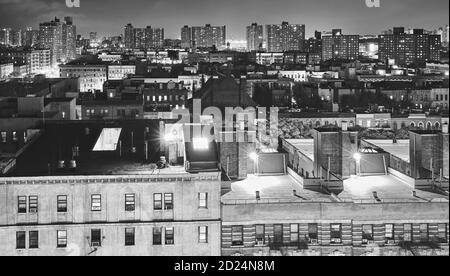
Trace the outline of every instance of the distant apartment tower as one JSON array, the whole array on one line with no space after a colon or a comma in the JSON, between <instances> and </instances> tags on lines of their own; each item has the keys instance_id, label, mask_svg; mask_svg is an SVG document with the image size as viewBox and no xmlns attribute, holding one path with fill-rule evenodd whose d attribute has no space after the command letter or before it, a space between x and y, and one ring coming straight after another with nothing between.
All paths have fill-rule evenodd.
<instances>
[{"instance_id":1,"label":"distant apartment tower","mask_svg":"<svg viewBox=\"0 0 450 276\"><path fill-rule=\"evenodd\" d=\"M165 34L164 33L164 28L154 28L150 26L147 26L144 31L144 47L147 49L158 49L163 47L164 45Z\"/></svg>"},{"instance_id":2,"label":"distant apartment tower","mask_svg":"<svg viewBox=\"0 0 450 276\"><path fill-rule=\"evenodd\" d=\"M404 65L421 63L433 61L440 61L440 55L441 39L440 35L435 35L427 34L421 29L416 29L411 33L406 33L404 28L400 27L396 27L391 34L384 34L379 36L379 60L386 61L390 59L395 60L395 63L399 65Z\"/></svg>"},{"instance_id":3,"label":"distant apartment tower","mask_svg":"<svg viewBox=\"0 0 450 276\"><path fill-rule=\"evenodd\" d=\"M23 32L22 41L22 45L25 46L29 46L29 47L37 45L39 37L39 30L33 30L33 28L31 27L27 27L27 29Z\"/></svg>"},{"instance_id":4,"label":"distant apartment tower","mask_svg":"<svg viewBox=\"0 0 450 276\"><path fill-rule=\"evenodd\" d=\"M98 37L97 36L97 32L90 32L89 36L90 38L90 42L93 43L97 42Z\"/></svg>"},{"instance_id":5,"label":"distant apartment tower","mask_svg":"<svg viewBox=\"0 0 450 276\"><path fill-rule=\"evenodd\" d=\"M209 24L201 27L194 27L184 26L181 30L182 43L182 47L189 48L209 48L214 46L218 49L226 47L226 26L212 26Z\"/></svg>"},{"instance_id":6,"label":"distant apartment tower","mask_svg":"<svg viewBox=\"0 0 450 276\"><path fill-rule=\"evenodd\" d=\"M72 17L66 17L63 22L57 18L49 22L45 22L40 24L39 35L39 44L40 48L50 49L51 53L51 60L52 64L56 64L58 62L64 62L71 59L75 59L76 47L76 28L73 24Z\"/></svg>"},{"instance_id":7,"label":"distant apartment tower","mask_svg":"<svg viewBox=\"0 0 450 276\"><path fill-rule=\"evenodd\" d=\"M247 26L246 30L247 42L247 50L250 51L258 51L262 49L263 47L263 41L264 37L263 26L256 23L254 23L250 26Z\"/></svg>"},{"instance_id":8,"label":"distant apartment tower","mask_svg":"<svg viewBox=\"0 0 450 276\"><path fill-rule=\"evenodd\" d=\"M297 24L290 24L287 22L282 22L281 25L266 25L267 39L267 48L269 52L299 51L303 50L304 43L305 39L305 25Z\"/></svg>"},{"instance_id":9,"label":"distant apartment tower","mask_svg":"<svg viewBox=\"0 0 450 276\"><path fill-rule=\"evenodd\" d=\"M129 49L134 48L135 40L135 35L134 28L132 24L127 24L124 29L124 38L125 48Z\"/></svg>"},{"instance_id":10,"label":"distant apartment tower","mask_svg":"<svg viewBox=\"0 0 450 276\"><path fill-rule=\"evenodd\" d=\"M11 45L12 41L12 29L10 28L3 28L1 29L0 30L0 45L7 45L7 46Z\"/></svg>"},{"instance_id":11,"label":"distant apartment tower","mask_svg":"<svg viewBox=\"0 0 450 276\"><path fill-rule=\"evenodd\" d=\"M343 35L342 30L338 29L334 29L330 35L326 35L322 37L322 57L323 61L331 60L335 59L348 60L357 60L359 53L359 35Z\"/></svg>"}]
</instances>

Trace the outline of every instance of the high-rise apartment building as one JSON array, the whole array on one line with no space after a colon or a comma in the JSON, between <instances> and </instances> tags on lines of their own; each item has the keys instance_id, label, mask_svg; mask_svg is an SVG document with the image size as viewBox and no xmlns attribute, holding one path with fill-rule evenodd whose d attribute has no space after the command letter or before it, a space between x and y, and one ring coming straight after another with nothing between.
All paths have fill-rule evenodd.
<instances>
[{"instance_id":1,"label":"high-rise apartment building","mask_svg":"<svg viewBox=\"0 0 450 276\"><path fill-rule=\"evenodd\" d=\"M134 28L132 24L127 24L124 29L124 36L125 48L129 49L134 48L135 38Z\"/></svg>"},{"instance_id":2,"label":"high-rise apartment building","mask_svg":"<svg viewBox=\"0 0 450 276\"><path fill-rule=\"evenodd\" d=\"M182 43L182 47L189 48L205 48L216 47L217 49L226 48L226 26L212 26L209 24L201 27L194 27L184 26L181 30Z\"/></svg>"},{"instance_id":3,"label":"high-rise apartment building","mask_svg":"<svg viewBox=\"0 0 450 276\"><path fill-rule=\"evenodd\" d=\"M247 50L250 51L257 51L262 49L263 47L263 38L264 40L263 33L263 26L256 23L251 24L253 25L247 27L246 29L247 43Z\"/></svg>"},{"instance_id":4,"label":"high-rise apartment building","mask_svg":"<svg viewBox=\"0 0 450 276\"><path fill-rule=\"evenodd\" d=\"M325 61L334 59L349 60L357 60L359 53L359 35L343 35L341 29L334 29L330 35L326 35L322 37L322 59Z\"/></svg>"},{"instance_id":5,"label":"high-rise apartment building","mask_svg":"<svg viewBox=\"0 0 450 276\"><path fill-rule=\"evenodd\" d=\"M305 25L297 24L290 24L287 22L282 22L281 25L266 25L267 39L267 48L269 52L299 51L303 50L304 43L305 39Z\"/></svg>"},{"instance_id":6,"label":"high-rise apartment building","mask_svg":"<svg viewBox=\"0 0 450 276\"><path fill-rule=\"evenodd\" d=\"M1 29L0 30L0 45L7 45L7 46L11 45L12 37L12 29L10 28L3 28Z\"/></svg>"},{"instance_id":7,"label":"high-rise apartment building","mask_svg":"<svg viewBox=\"0 0 450 276\"><path fill-rule=\"evenodd\" d=\"M134 28L132 24L128 24L125 28L125 34L124 32L125 42L125 47L128 49L136 48L143 49L152 49L150 48L156 49L164 47L164 38L165 40L164 32L164 28L155 28L148 26L145 28Z\"/></svg>"},{"instance_id":8,"label":"high-rise apartment building","mask_svg":"<svg viewBox=\"0 0 450 276\"><path fill-rule=\"evenodd\" d=\"M384 34L379 36L379 60L386 61L389 59L393 59L397 65L404 65L434 61L439 61L440 57L441 37L438 35L427 34L421 29L417 29L413 30L413 33L406 33L404 28L394 28L393 33L388 35Z\"/></svg>"}]
</instances>

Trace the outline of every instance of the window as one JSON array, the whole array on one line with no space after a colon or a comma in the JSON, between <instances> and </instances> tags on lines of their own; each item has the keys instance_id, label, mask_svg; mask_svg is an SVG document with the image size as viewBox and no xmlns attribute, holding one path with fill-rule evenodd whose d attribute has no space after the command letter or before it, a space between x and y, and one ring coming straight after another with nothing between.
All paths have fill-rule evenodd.
<instances>
[{"instance_id":1,"label":"window","mask_svg":"<svg viewBox=\"0 0 450 276\"><path fill-rule=\"evenodd\" d=\"M265 226L263 225L256 225L255 228L256 234L255 239L256 237L256 244L259 245L264 245L265 243Z\"/></svg>"},{"instance_id":2,"label":"window","mask_svg":"<svg viewBox=\"0 0 450 276\"><path fill-rule=\"evenodd\" d=\"M39 235L38 231L30 231L29 234L29 248L31 249L35 249L39 248Z\"/></svg>"},{"instance_id":3,"label":"window","mask_svg":"<svg viewBox=\"0 0 450 276\"><path fill-rule=\"evenodd\" d=\"M428 241L429 237L428 226L428 224L420 224L419 230L420 236L420 240L423 241Z\"/></svg>"},{"instance_id":4,"label":"window","mask_svg":"<svg viewBox=\"0 0 450 276\"><path fill-rule=\"evenodd\" d=\"M274 225L274 242L275 244L279 244L283 243L283 225L279 224L280 225Z\"/></svg>"},{"instance_id":5,"label":"window","mask_svg":"<svg viewBox=\"0 0 450 276\"><path fill-rule=\"evenodd\" d=\"M438 239L440 243L447 243L447 224L438 224Z\"/></svg>"},{"instance_id":6,"label":"window","mask_svg":"<svg viewBox=\"0 0 450 276\"><path fill-rule=\"evenodd\" d=\"M308 223L308 233L309 243L313 244L317 244L318 242L318 224L314 223L310 223L309 225Z\"/></svg>"},{"instance_id":7,"label":"window","mask_svg":"<svg viewBox=\"0 0 450 276\"><path fill-rule=\"evenodd\" d=\"M208 193L199 193L199 208L202 209L207 209L208 207L207 200L208 202Z\"/></svg>"},{"instance_id":8,"label":"window","mask_svg":"<svg viewBox=\"0 0 450 276\"><path fill-rule=\"evenodd\" d=\"M386 224L385 227L385 240L388 244L393 242L394 240L394 225L392 224Z\"/></svg>"},{"instance_id":9,"label":"window","mask_svg":"<svg viewBox=\"0 0 450 276\"><path fill-rule=\"evenodd\" d=\"M173 194L171 193L167 193L165 194L164 195L164 209L167 210L173 210Z\"/></svg>"},{"instance_id":10,"label":"window","mask_svg":"<svg viewBox=\"0 0 450 276\"><path fill-rule=\"evenodd\" d=\"M299 240L299 225L297 224L291 224L290 227L290 240L292 243L300 241Z\"/></svg>"},{"instance_id":11,"label":"window","mask_svg":"<svg viewBox=\"0 0 450 276\"><path fill-rule=\"evenodd\" d=\"M29 196L29 213L37 213L38 211L38 196Z\"/></svg>"},{"instance_id":12,"label":"window","mask_svg":"<svg viewBox=\"0 0 450 276\"><path fill-rule=\"evenodd\" d=\"M1 141L2 143L6 143L7 141L7 132L2 131L1 134Z\"/></svg>"},{"instance_id":13,"label":"window","mask_svg":"<svg viewBox=\"0 0 450 276\"><path fill-rule=\"evenodd\" d=\"M331 244L338 244L342 243L342 230L341 232L342 227L341 224L331 224Z\"/></svg>"},{"instance_id":14,"label":"window","mask_svg":"<svg viewBox=\"0 0 450 276\"><path fill-rule=\"evenodd\" d=\"M243 244L243 226L233 226L232 229L232 246L242 246Z\"/></svg>"},{"instance_id":15,"label":"window","mask_svg":"<svg viewBox=\"0 0 450 276\"><path fill-rule=\"evenodd\" d=\"M17 132L13 132L12 135L13 133L13 138L12 136L13 141L18 141L18 137Z\"/></svg>"},{"instance_id":16,"label":"window","mask_svg":"<svg viewBox=\"0 0 450 276\"><path fill-rule=\"evenodd\" d=\"M59 230L61 231L57 231L57 248L66 248L67 246L67 231L65 230Z\"/></svg>"},{"instance_id":17,"label":"window","mask_svg":"<svg viewBox=\"0 0 450 276\"><path fill-rule=\"evenodd\" d=\"M161 245L162 243L162 231L161 227L154 227L153 230L153 245Z\"/></svg>"},{"instance_id":18,"label":"window","mask_svg":"<svg viewBox=\"0 0 450 276\"><path fill-rule=\"evenodd\" d=\"M362 228L362 244L366 245L374 241L373 233L373 225L363 225Z\"/></svg>"},{"instance_id":19,"label":"window","mask_svg":"<svg viewBox=\"0 0 450 276\"><path fill-rule=\"evenodd\" d=\"M199 243L208 243L208 227L206 226L200 226L199 229Z\"/></svg>"},{"instance_id":20,"label":"window","mask_svg":"<svg viewBox=\"0 0 450 276\"><path fill-rule=\"evenodd\" d=\"M24 231L18 231L20 232L16 232L16 248L19 249L25 249L26 247L26 232Z\"/></svg>"},{"instance_id":21,"label":"window","mask_svg":"<svg viewBox=\"0 0 450 276\"><path fill-rule=\"evenodd\" d=\"M135 229L133 228L126 228L125 231L125 246L134 246L135 244Z\"/></svg>"},{"instance_id":22,"label":"window","mask_svg":"<svg viewBox=\"0 0 450 276\"><path fill-rule=\"evenodd\" d=\"M169 227L165 228L165 244L168 245L173 245L174 243L174 228L172 227Z\"/></svg>"},{"instance_id":23,"label":"window","mask_svg":"<svg viewBox=\"0 0 450 276\"><path fill-rule=\"evenodd\" d=\"M412 241L412 225L410 224L404 224L404 235L403 237L404 241Z\"/></svg>"},{"instance_id":24,"label":"window","mask_svg":"<svg viewBox=\"0 0 450 276\"><path fill-rule=\"evenodd\" d=\"M154 194L153 198L154 200L154 210L162 210L162 194Z\"/></svg>"},{"instance_id":25,"label":"window","mask_svg":"<svg viewBox=\"0 0 450 276\"><path fill-rule=\"evenodd\" d=\"M101 231L101 229L92 229L91 232L91 246L94 247L100 247L102 242Z\"/></svg>"},{"instance_id":26,"label":"window","mask_svg":"<svg viewBox=\"0 0 450 276\"><path fill-rule=\"evenodd\" d=\"M27 213L27 197L25 196L18 196L18 213L21 214Z\"/></svg>"},{"instance_id":27,"label":"window","mask_svg":"<svg viewBox=\"0 0 450 276\"><path fill-rule=\"evenodd\" d=\"M91 198L91 211L96 212L98 212L102 210L101 201L101 195L97 195L92 195Z\"/></svg>"},{"instance_id":28,"label":"window","mask_svg":"<svg viewBox=\"0 0 450 276\"><path fill-rule=\"evenodd\" d=\"M58 197L57 195L57 212L60 213L66 213L67 211L67 196L63 195L59 195Z\"/></svg>"},{"instance_id":29,"label":"window","mask_svg":"<svg viewBox=\"0 0 450 276\"><path fill-rule=\"evenodd\" d=\"M135 194L126 194L125 197L125 211L129 212L131 211L135 211Z\"/></svg>"}]
</instances>

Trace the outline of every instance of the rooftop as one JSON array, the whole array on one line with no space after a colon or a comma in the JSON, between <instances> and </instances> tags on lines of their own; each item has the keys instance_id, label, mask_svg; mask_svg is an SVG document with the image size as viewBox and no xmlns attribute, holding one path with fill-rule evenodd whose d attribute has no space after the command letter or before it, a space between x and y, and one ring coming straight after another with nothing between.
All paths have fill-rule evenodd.
<instances>
[{"instance_id":1,"label":"rooftop","mask_svg":"<svg viewBox=\"0 0 450 276\"><path fill-rule=\"evenodd\" d=\"M363 140L365 141L380 148L389 153L407 162L411 161L410 160L410 143L409 139L407 140L399 140L398 139L396 143L391 139L387 140Z\"/></svg>"},{"instance_id":2,"label":"rooftop","mask_svg":"<svg viewBox=\"0 0 450 276\"><path fill-rule=\"evenodd\" d=\"M443 194L431 191L415 190L406 183L391 175L385 175L361 177L355 176L344 181L344 191L336 196L321 192L302 188L304 187L292 177L288 175L278 176L262 176L250 175L247 179L231 183L231 186L224 189L229 191L222 196L222 202L226 205L259 204L292 203L338 203L340 202L361 204L384 203L432 202L448 202L448 195ZM256 192L260 191L260 200L256 200ZM373 196L376 191L379 201ZM416 191L416 196L413 195L413 191ZM294 195L294 190L296 190L296 195Z\"/></svg>"},{"instance_id":3,"label":"rooftop","mask_svg":"<svg viewBox=\"0 0 450 276\"><path fill-rule=\"evenodd\" d=\"M314 139L286 139L286 141L298 150L307 157L313 161L314 161Z\"/></svg>"}]
</instances>

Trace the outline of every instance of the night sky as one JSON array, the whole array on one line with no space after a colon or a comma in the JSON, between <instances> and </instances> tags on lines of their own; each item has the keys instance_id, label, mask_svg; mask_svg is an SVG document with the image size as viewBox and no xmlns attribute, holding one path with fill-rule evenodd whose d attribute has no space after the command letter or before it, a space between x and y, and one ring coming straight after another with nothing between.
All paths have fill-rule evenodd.
<instances>
[{"instance_id":1,"label":"night sky","mask_svg":"<svg viewBox=\"0 0 450 276\"><path fill-rule=\"evenodd\" d=\"M308 37L316 30L324 31L333 28L342 28L346 34L377 34L393 26L418 27L433 30L449 24L449 0L381 0L381 8L367 8L364 0L81 0L81 7L69 9L65 4L65 0L0 0L0 27L22 28L28 26L37 27L39 22L51 20L54 16L64 17L64 15L73 16L78 29L78 33L85 35L91 31L97 31L100 36L122 34L124 25L131 22L135 27L140 26L144 27L148 25L165 28L166 38L180 38L180 28L184 25L202 25L209 23L216 25L227 25L227 39L245 39L245 27L252 22L257 22L261 24L273 24L288 21L292 23L306 24L307 33Z\"/></svg>"}]
</instances>

